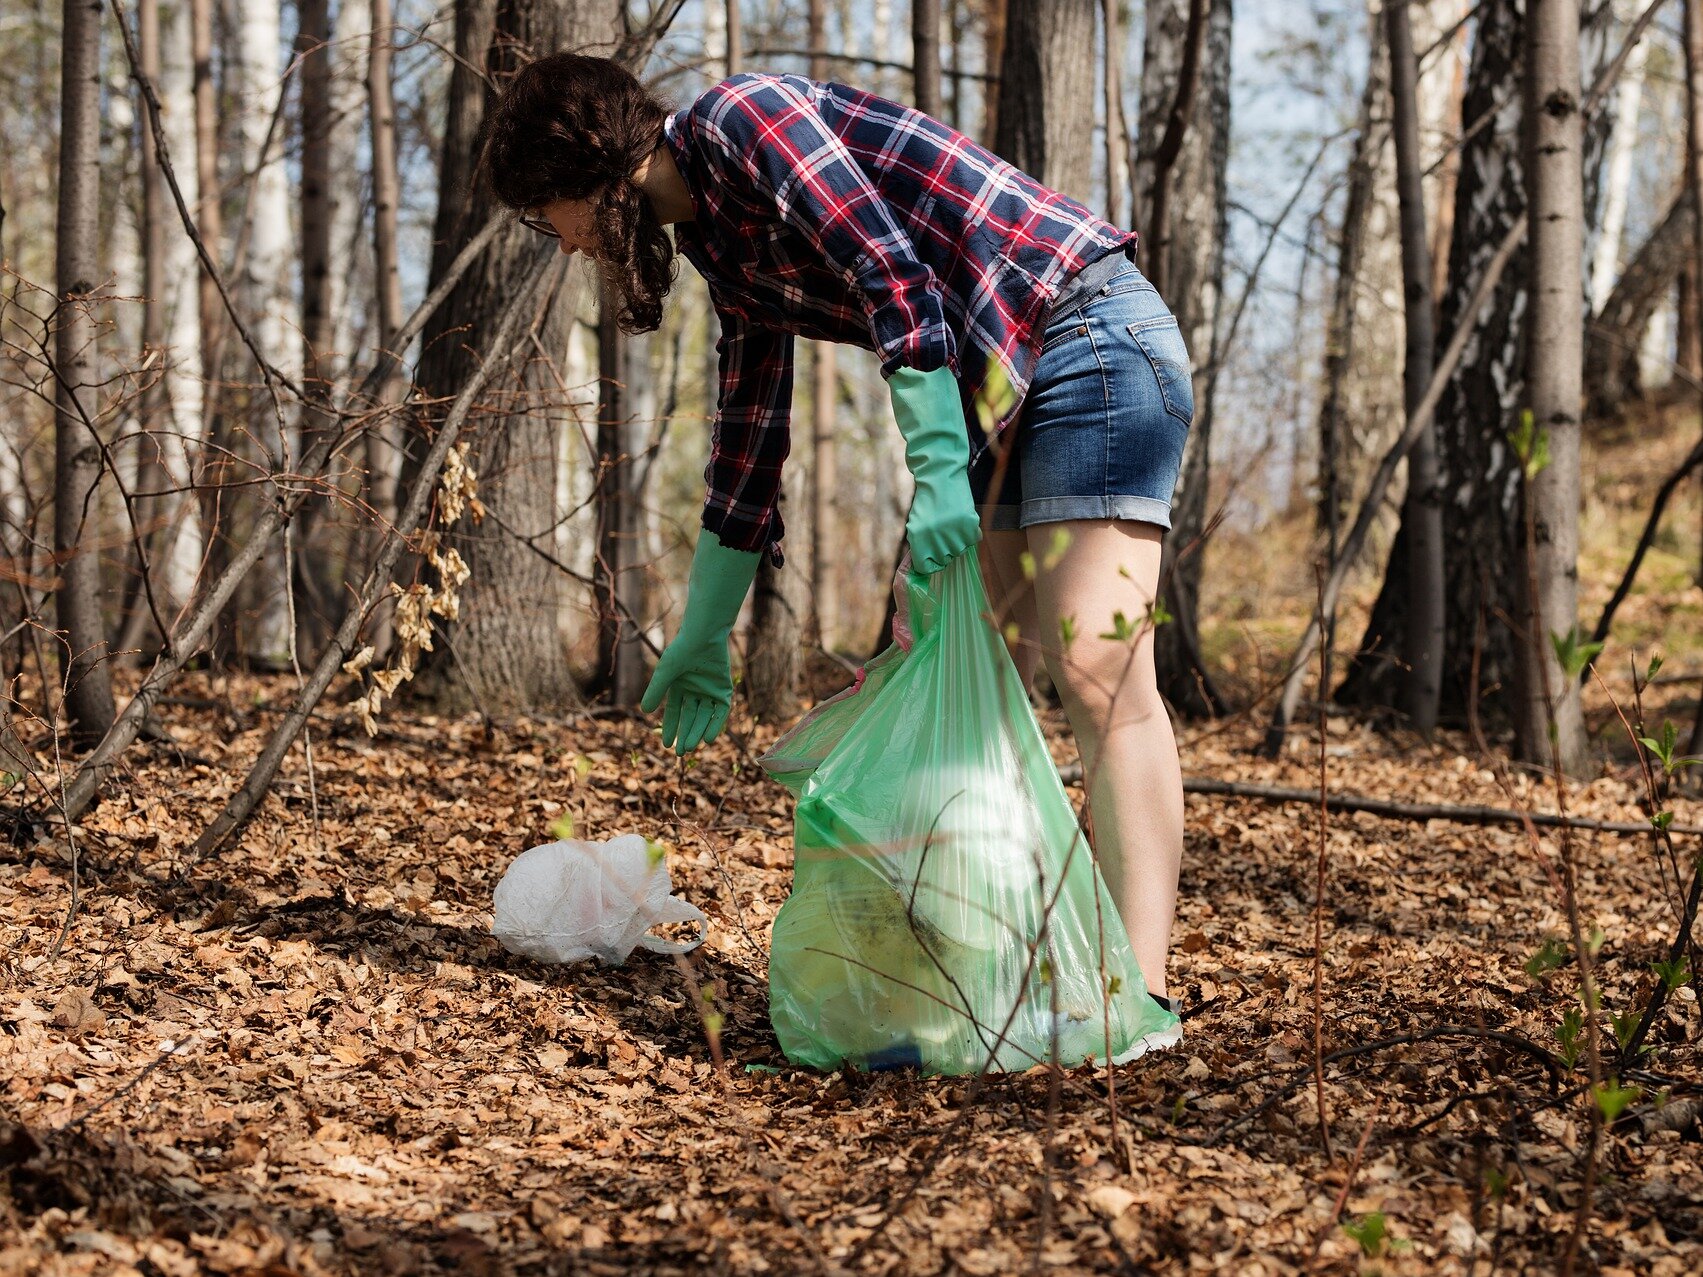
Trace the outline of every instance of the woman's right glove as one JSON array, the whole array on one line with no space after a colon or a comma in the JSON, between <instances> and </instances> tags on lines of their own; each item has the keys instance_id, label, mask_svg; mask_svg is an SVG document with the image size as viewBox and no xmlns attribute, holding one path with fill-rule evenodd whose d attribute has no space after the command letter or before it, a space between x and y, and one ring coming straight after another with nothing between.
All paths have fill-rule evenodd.
<instances>
[{"instance_id":1,"label":"woman's right glove","mask_svg":"<svg viewBox=\"0 0 1703 1277\"><path fill-rule=\"evenodd\" d=\"M935 572L981 540L981 528L968 478L969 445L956 375L947 367L925 372L899 367L888 380L894 414L906 444L906 462L915 480L916 493L905 528L914 570L928 575Z\"/></svg>"},{"instance_id":2,"label":"woman's right glove","mask_svg":"<svg viewBox=\"0 0 1703 1277\"><path fill-rule=\"evenodd\" d=\"M746 552L725 547L716 534L706 529L700 533L690 574L687 601L679 633L664 651L640 702L642 711L649 714L666 702L662 728L663 743L682 755L715 739L726 723L733 693L727 641L762 557L760 552Z\"/></svg>"}]
</instances>

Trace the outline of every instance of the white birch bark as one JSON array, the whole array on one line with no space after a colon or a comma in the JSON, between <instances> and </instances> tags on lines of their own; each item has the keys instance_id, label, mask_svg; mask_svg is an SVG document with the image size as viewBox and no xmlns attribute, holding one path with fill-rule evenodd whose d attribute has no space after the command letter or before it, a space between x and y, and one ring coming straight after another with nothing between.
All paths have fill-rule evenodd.
<instances>
[{"instance_id":1,"label":"white birch bark","mask_svg":"<svg viewBox=\"0 0 1703 1277\"><path fill-rule=\"evenodd\" d=\"M167 537L156 567L169 608L178 609L191 601L203 562L206 547L199 502L193 490L192 458L199 455L204 402L199 292L200 268L194 246L179 224L174 201L168 203L165 268L167 361L165 373L170 420L158 428L158 458L171 490ZM187 0L181 0L161 17L161 120L175 173L187 205L193 210L199 198L196 150L190 10Z\"/></svg>"},{"instance_id":2,"label":"white birch bark","mask_svg":"<svg viewBox=\"0 0 1703 1277\"><path fill-rule=\"evenodd\" d=\"M238 132L243 170L253 175L249 199L248 246L237 281L259 350L282 372L293 377L300 371L301 355L291 282L294 270L288 187L283 163L284 121L278 118L281 92L279 7L260 3L236 6L238 25L234 62L239 104ZM290 579L282 537L264 553L255 569L252 613L242 628L244 656L260 666L286 668L292 649L289 598ZM271 398L262 388L259 370L251 370L249 429L258 464L271 470L286 467L291 461L291 426L279 427Z\"/></svg>"},{"instance_id":3,"label":"white birch bark","mask_svg":"<svg viewBox=\"0 0 1703 1277\"><path fill-rule=\"evenodd\" d=\"M140 154L128 143L135 135L136 115L134 100L128 92L108 95L105 126L111 137L126 139L124 167L118 172L103 221L100 247L112 297L123 298L109 313L116 328L112 340L103 344L100 362L114 387L121 385L122 366L137 367L143 342L141 305L136 301L145 293L141 227L137 217L139 201L130 197ZM123 400L109 439L119 491L135 492L140 468L141 396L129 395Z\"/></svg>"},{"instance_id":4,"label":"white birch bark","mask_svg":"<svg viewBox=\"0 0 1703 1277\"><path fill-rule=\"evenodd\" d=\"M357 280L365 278L371 247L361 215L367 188L360 175L360 146L365 123L368 48L372 33L370 0L342 0L336 14L332 35L330 100L332 173L348 177L333 181L330 188L330 271L328 285L328 305L332 321L332 353L329 361L336 369L335 381L341 393L352 362L356 325Z\"/></svg>"},{"instance_id":5,"label":"white birch bark","mask_svg":"<svg viewBox=\"0 0 1703 1277\"><path fill-rule=\"evenodd\" d=\"M1593 257L1589 282L1589 302L1594 315L1609 296L1618 275L1636 153L1649 43L1646 37L1633 48L1626 61L1615 96L1615 111L1609 148L1600 234ZM1637 13L1628 0L1615 0L1615 16L1622 29Z\"/></svg>"}]
</instances>

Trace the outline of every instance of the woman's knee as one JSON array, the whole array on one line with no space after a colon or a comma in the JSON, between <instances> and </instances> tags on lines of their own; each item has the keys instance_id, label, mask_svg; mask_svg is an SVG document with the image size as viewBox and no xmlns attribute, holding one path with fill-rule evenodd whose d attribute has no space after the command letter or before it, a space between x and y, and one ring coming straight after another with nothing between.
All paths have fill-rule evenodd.
<instances>
[{"instance_id":1,"label":"woman's knee","mask_svg":"<svg viewBox=\"0 0 1703 1277\"><path fill-rule=\"evenodd\" d=\"M1066 705L1084 711L1105 730L1139 722L1166 711L1157 689L1150 638L1127 640L1078 635L1070 644L1048 660L1049 671Z\"/></svg>"}]
</instances>

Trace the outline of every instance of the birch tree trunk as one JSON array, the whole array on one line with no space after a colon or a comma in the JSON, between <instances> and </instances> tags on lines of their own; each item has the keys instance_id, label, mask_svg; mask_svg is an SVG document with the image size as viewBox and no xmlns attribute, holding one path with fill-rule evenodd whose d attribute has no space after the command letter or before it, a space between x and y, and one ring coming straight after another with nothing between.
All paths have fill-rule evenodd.
<instances>
[{"instance_id":1,"label":"birch tree trunk","mask_svg":"<svg viewBox=\"0 0 1703 1277\"><path fill-rule=\"evenodd\" d=\"M361 169L361 139L367 123L368 77L375 38L369 0L342 0L338 7L332 38L329 96L329 147L331 171L329 227L329 266L326 299L330 314L328 338L333 355L332 380L342 388L354 359L356 304L370 263L362 246L366 230L360 182L334 180L337 174L357 175ZM380 328L375 321L367 332L374 337ZM375 218L377 199L375 178L374 187Z\"/></svg>"},{"instance_id":2,"label":"birch tree trunk","mask_svg":"<svg viewBox=\"0 0 1703 1277\"><path fill-rule=\"evenodd\" d=\"M99 490L103 459L93 424L96 408L96 323L92 312L99 283L101 0L66 0L63 7L60 144L58 175L55 354L56 376L54 549L61 571L56 597L57 621L64 645L64 703L74 744L81 748L97 743L112 724L116 711L110 683L99 552Z\"/></svg>"},{"instance_id":3,"label":"birch tree trunk","mask_svg":"<svg viewBox=\"0 0 1703 1277\"><path fill-rule=\"evenodd\" d=\"M166 304L166 338L170 351L164 373L170 417L157 448L161 467L173 492L165 519L165 545L155 561L167 607L174 611L190 603L201 573L206 544L193 466L203 440L203 406L202 329L199 296L202 272L193 244L174 224L165 235L162 255ZM163 128L186 203L193 209L200 201L195 122L191 4L179 0L162 30L160 89Z\"/></svg>"},{"instance_id":4,"label":"birch tree trunk","mask_svg":"<svg viewBox=\"0 0 1703 1277\"><path fill-rule=\"evenodd\" d=\"M248 205L247 248L237 280L237 294L244 304L258 348L285 376L296 377L302 368L296 309L291 303L294 245L290 222L288 185L283 161L285 132L281 113L285 86L280 75L280 11L275 5L255 4L240 7L236 65L238 87L240 152L244 171L252 174ZM291 578L284 551L287 527L261 557L242 596L246 603L236 629L238 651L257 669L289 669L293 652ZM245 418L256 464L266 473L287 470L295 455L292 414L286 403L282 420L256 369L251 371ZM260 490L270 498L271 485Z\"/></svg>"},{"instance_id":5,"label":"birch tree trunk","mask_svg":"<svg viewBox=\"0 0 1703 1277\"><path fill-rule=\"evenodd\" d=\"M1684 0L1685 77L1687 116L1685 167L1685 183L1693 210L1703 209L1703 0ZM1693 216L1693 262L1694 276L1703 282L1703 217ZM1690 300L1694 308L1694 330L1703 335L1703 287L1692 287ZM1703 585L1703 560L1700 560L1697 581ZM1698 722L1703 725L1703 709L1699 710Z\"/></svg>"},{"instance_id":6,"label":"birch tree trunk","mask_svg":"<svg viewBox=\"0 0 1703 1277\"><path fill-rule=\"evenodd\" d=\"M821 646L831 650L838 636L840 574L836 571L842 548L836 507L839 485L837 446L837 400L838 366L834 343L814 342L812 387L811 552L810 578L814 633ZM827 57L817 55L827 47L825 0L809 0L809 46L812 51L810 77L824 81L831 75Z\"/></svg>"},{"instance_id":7,"label":"birch tree trunk","mask_svg":"<svg viewBox=\"0 0 1703 1277\"><path fill-rule=\"evenodd\" d=\"M379 348L389 350L403 321L397 242L397 224L400 193L394 106L391 83L394 36L391 0L371 0L372 25L367 72L374 202L373 242L377 309L375 318ZM369 497L378 518L392 519L396 506L396 481L401 458L399 425L387 419L384 424L369 431L366 443ZM379 397L383 404L398 402L402 389L399 375L382 386Z\"/></svg>"},{"instance_id":8,"label":"birch tree trunk","mask_svg":"<svg viewBox=\"0 0 1703 1277\"><path fill-rule=\"evenodd\" d=\"M223 222L218 169L218 110L212 63L214 0L182 0L190 10L197 197L196 218L201 235L215 261L223 262ZM204 270L196 273L203 375L210 380L218 376L220 337L223 317L216 285ZM203 400L202 438L210 437L215 396L208 394Z\"/></svg>"},{"instance_id":9,"label":"birch tree trunk","mask_svg":"<svg viewBox=\"0 0 1703 1277\"><path fill-rule=\"evenodd\" d=\"M1517 754L1527 762L1557 764L1564 772L1577 773L1586 763L1587 745L1578 681L1560 667L1550 637L1572 634L1577 624L1577 565L1579 537L1581 368L1583 327L1581 261L1585 225L1581 115L1580 17L1578 0L1529 0L1526 36L1525 121L1527 133L1526 182L1530 213L1531 296L1528 347L1529 396L1534 425L1548 440L1548 463L1533 475L1528 465L1523 494L1531 560L1522 574L1521 641L1517 649L1518 697L1514 716Z\"/></svg>"},{"instance_id":10,"label":"birch tree trunk","mask_svg":"<svg viewBox=\"0 0 1703 1277\"><path fill-rule=\"evenodd\" d=\"M1083 50L1093 48L1098 6L1095 0L1011 0L1006 13L1006 35L999 74L1004 92L991 150L1048 187L1087 204L1092 196L1093 148L1085 143L1091 137L1095 118L1095 86L1092 74L1084 74Z\"/></svg>"},{"instance_id":11,"label":"birch tree trunk","mask_svg":"<svg viewBox=\"0 0 1703 1277\"><path fill-rule=\"evenodd\" d=\"M1210 448L1218 351L1215 338L1221 301L1228 200L1227 175L1230 123L1230 76L1233 11L1231 0L1213 0L1205 16L1204 46L1199 61L1201 79L1185 117L1180 146L1168 174L1169 225L1188 229L1162 246L1146 241L1149 262L1166 284L1161 293L1176 315L1196 372L1196 415L1186 443L1181 473L1173 501L1173 527L1165 537L1161 577L1165 602L1174 619L1154 634L1160 691L1180 714L1200 716L1219 711L1223 705L1200 663L1197 609L1202 575L1203 537L1209 514ZM1158 151L1177 97L1187 50L1190 0L1148 0L1135 171L1134 226L1150 225L1160 158Z\"/></svg>"},{"instance_id":12,"label":"birch tree trunk","mask_svg":"<svg viewBox=\"0 0 1703 1277\"><path fill-rule=\"evenodd\" d=\"M140 109L142 118L139 179L142 193L143 320L142 345L157 362L157 375L147 383L142 403L142 429L136 454L137 488L157 495L136 500L150 572L148 586L168 627L173 613L191 599L203 551L198 502L192 490L187 443L200 435L199 328L194 286L200 268L191 243L182 233L161 173L152 130ZM145 0L137 7L137 45L142 68L160 97L168 147L177 160L193 155L187 11L181 4L175 11L181 20L163 34L157 0ZM120 662L132 661L154 624L140 580L128 591L117 648ZM177 162L173 165L188 202L195 198L194 168ZM174 46L168 63L166 46Z\"/></svg>"},{"instance_id":13,"label":"birch tree trunk","mask_svg":"<svg viewBox=\"0 0 1703 1277\"><path fill-rule=\"evenodd\" d=\"M1406 3L1386 3L1393 125L1400 203L1400 230L1406 345L1404 372L1404 408L1410 420L1424 398L1432 377L1434 353L1432 270L1425 206L1417 88L1419 75L1409 11ZM1407 707L1412 725L1428 738L1436 726L1439 700L1444 616L1441 510L1434 422L1422 432L1408 455L1408 482L1402 523L1410 528L1408 548L1412 614L1406 631Z\"/></svg>"}]
</instances>

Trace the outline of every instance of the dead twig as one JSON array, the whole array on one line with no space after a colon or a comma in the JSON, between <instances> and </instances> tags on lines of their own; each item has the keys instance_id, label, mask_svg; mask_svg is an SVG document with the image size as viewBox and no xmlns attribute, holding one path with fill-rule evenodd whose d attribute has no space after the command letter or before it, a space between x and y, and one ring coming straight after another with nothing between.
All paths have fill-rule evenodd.
<instances>
[{"instance_id":1,"label":"dead twig","mask_svg":"<svg viewBox=\"0 0 1703 1277\"><path fill-rule=\"evenodd\" d=\"M1629 836L1644 836L1650 832L1649 822L1598 821L1567 817L1545 812L1522 813L1515 810L1485 806L1405 802L1371 798L1350 794L1334 793L1328 796L1330 805L1339 811L1357 811L1396 819L1424 821L1439 820L1468 825L1508 824L1519 825L1528 821L1538 827L1568 827L1572 829ZM1193 777L1184 779L1185 794L1242 798L1279 803L1317 804L1318 793L1294 788ZM1071 786L1082 783L1081 764L1068 764L1058 769L1061 782ZM1675 823L1668 832L1703 837L1703 827Z\"/></svg>"}]
</instances>

